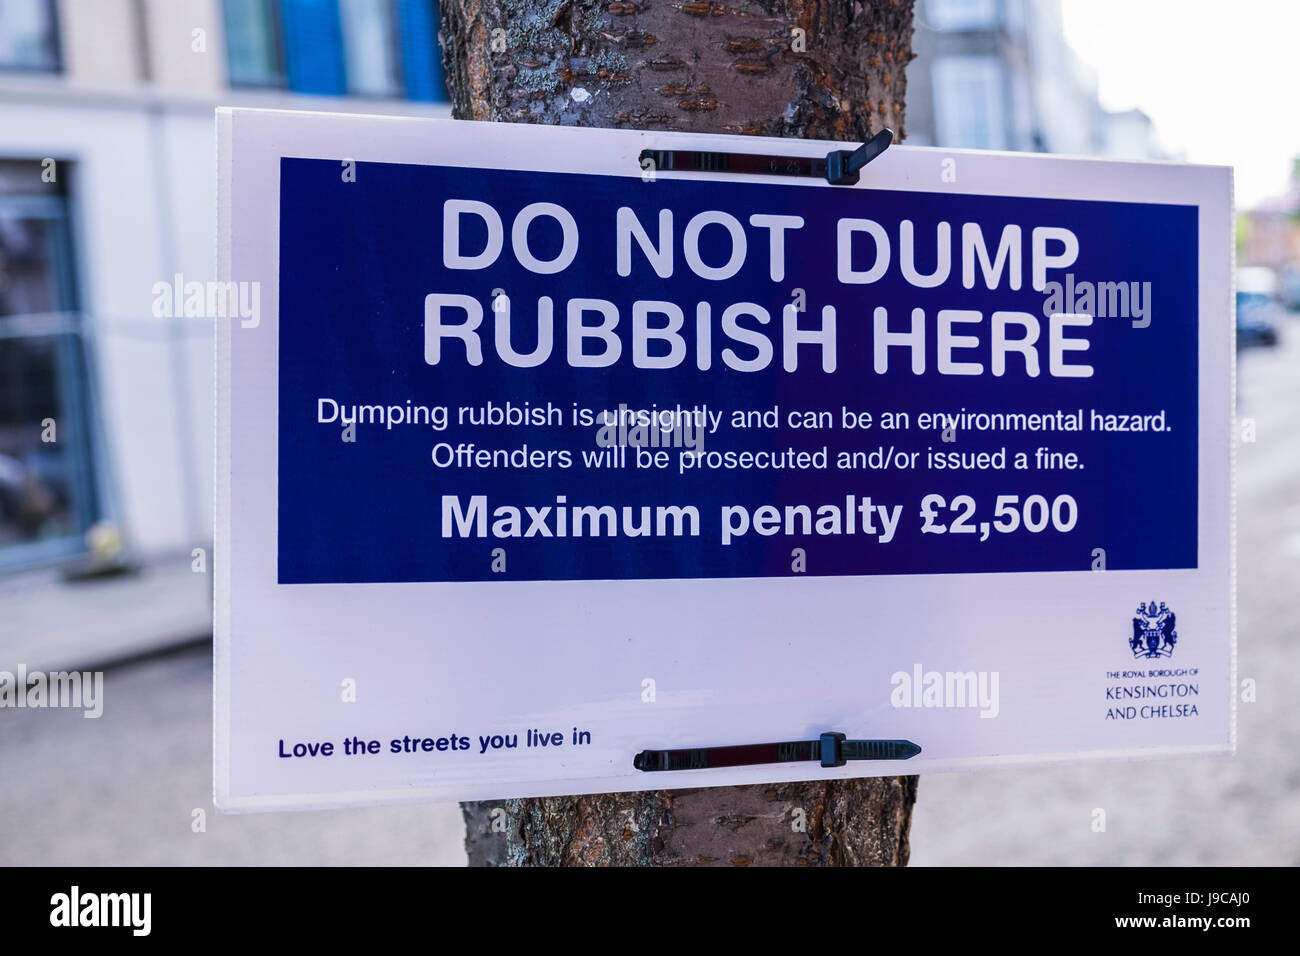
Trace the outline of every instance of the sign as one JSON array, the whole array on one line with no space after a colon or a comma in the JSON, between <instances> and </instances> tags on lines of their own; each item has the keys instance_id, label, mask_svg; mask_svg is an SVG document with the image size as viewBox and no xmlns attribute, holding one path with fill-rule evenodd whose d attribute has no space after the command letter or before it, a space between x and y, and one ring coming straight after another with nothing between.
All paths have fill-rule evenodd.
<instances>
[{"instance_id":1,"label":"sign","mask_svg":"<svg viewBox=\"0 0 1300 956\"><path fill-rule=\"evenodd\" d=\"M894 147L866 167L856 187L781 176L666 171L639 159L643 150L696 150L822 157L839 143L252 111L219 113L221 278L261 302L255 317L224 320L218 334L216 789L220 807L247 810L420 799L473 799L936 771L1068 759L1229 751L1233 737L1231 170ZM833 731L857 740L911 741L919 755L822 767L806 744L778 751L787 762L653 772L633 764L638 752L816 740Z\"/></svg>"}]
</instances>

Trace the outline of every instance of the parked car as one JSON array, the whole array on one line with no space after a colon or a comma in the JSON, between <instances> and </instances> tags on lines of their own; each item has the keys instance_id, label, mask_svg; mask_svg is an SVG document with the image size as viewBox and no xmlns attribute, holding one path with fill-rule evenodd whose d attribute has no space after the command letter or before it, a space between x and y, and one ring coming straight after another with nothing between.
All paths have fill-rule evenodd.
<instances>
[{"instance_id":1,"label":"parked car","mask_svg":"<svg viewBox=\"0 0 1300 956\"><path fill-rule=\"evenodd\" d=\"M1292 266L1284 270L1280 278L1279 291L1279 297L1284 307L1293 311L1300 311L1300 266Z\"/></svg>"},{"instance_id":2,"label":"parked car","mask_svg":"<svg viewBox=\"0 0 1300 956\"><path fill-rule=\"evenodd\" d=\"M1259 267L1247 267L1237 270L1236 283L1236 331L1238 348L1277 345L1279 338L1278 330L1282 309L1278 296L1278 285L1276 276L1270 269Z\"/></svg>"}]
</instances>

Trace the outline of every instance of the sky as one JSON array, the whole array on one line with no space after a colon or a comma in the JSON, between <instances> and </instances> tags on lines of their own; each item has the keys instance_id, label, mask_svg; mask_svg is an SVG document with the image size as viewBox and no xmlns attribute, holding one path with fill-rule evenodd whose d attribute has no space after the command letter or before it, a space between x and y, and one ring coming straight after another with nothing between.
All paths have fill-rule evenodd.
<instances>
[{"instance_id":1,"label":"sky","mask_svg":"<svg viewBox=\"0 0 1300 956\"><path fill-rule=\"evenodd\" d=\"M1082 59L1098 71L1100 99L1107 109L1142 108L1153 120L1162 145L1191 162L1234 166L1237 208L1249 208L1265 198L1286 191L1292 158L1300 154L1300 1L1286 0L1062 0L1066 39Z\"/></svg>"}]
</instances>

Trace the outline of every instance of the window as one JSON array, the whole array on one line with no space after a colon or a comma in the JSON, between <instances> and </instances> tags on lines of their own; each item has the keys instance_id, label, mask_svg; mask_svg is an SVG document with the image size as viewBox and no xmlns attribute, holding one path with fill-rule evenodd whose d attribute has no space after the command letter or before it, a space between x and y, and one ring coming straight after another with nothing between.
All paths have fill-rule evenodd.
<instances>
[{"instance_id":1,"label":"window","mask_svg":"<svg viewBox=\"0 0 1300 956\"><path fill-rule=\"evenodd\" d=\"M393 5L391 0L340 0L347 76L349 92L360 95L393 97L402 95L403 90Z\"/></svg>"},{"instance_id":2,"label":"window","mask_svg":"<svg viewBox=\"0 0 1300 956\"><path fill-rule=\"evenodd\" d=\"M927 0L926 13L930 27L939 30L956 30L989 29L995 27L998 21L998 0Z\"/></svg>"},{"instance_id":3,"label":"window","mask_svg":"<svg viewBox=\"0 0 1300 956\"><path fill-rule=\"evenodd\" d=\"M440 61L435 0L223 0L231 86L286 87L295 92L338 96L345 95L435 101L446 99Z\"/></svg>"},{"instance_id":4,"label":"window","mask_svg":"<svg viewBox=\"0 0 1300 956\"><path fill-rule=\"evenodd\" d=\"M936 60L933 68L937 145L946 147L984 149L1008 149L1004 102L1005 89L1002 64L993 56L948 56Z\"/></svg>"},{"instance_id":5,"label":"window","mask_svg":"<svg viewBox=\"0 0 1300 956\"><path fill-rule=\"evenodd\" d=\"M223 8L230 82L232 86L277 87L286 85L278 0L225 0Z\"/></svg>"},{"instance_id":6,"label":"window","mask_svg":"<svg viewBox=\"0 0 1300 956\"><path fill-rule=\"evenodd\" d=\"M65 200L57 184L42 182L43 165L32 162L0 162L0 568L14 567L84 552L84 534L99 516L99 498L91 456L92 441L87 362L74 307L71 257ZM62 163L58 165L60 180L67 175Z\"/></svg>"},{"instance_id":7,"label":"window","mask_svg":"<svg viewBox=\"0 0 1300 956\"><path fill-rule=\"evenodd\" d=\"M399 23L403 74L408 99L430 102L442 101L447 98L438 39L437 11L433 0L396 0Z\"/></svg>"},{"instance_id":8,"label":"window","mask_svg":"<svg viewBox=\"0 0 1300 956\"><path fill-rule=\"evenodd\" d=\"M296 92L326 95L343 95L347 92L344 68L342 33L338 0L280 0L284 26L286 57L290 88Z\"/></svg>"},{"instance_id":9,"label":"window","mask_svg":"<svg viewBox=\"0 0 1300 956\"><path fill-rule=\"evenodd\" d=\"M56 71L60 69L56 16L53 0L3 0L0 4L0 69L11 69L41 71Z\"/></svg>"}]
</instances>

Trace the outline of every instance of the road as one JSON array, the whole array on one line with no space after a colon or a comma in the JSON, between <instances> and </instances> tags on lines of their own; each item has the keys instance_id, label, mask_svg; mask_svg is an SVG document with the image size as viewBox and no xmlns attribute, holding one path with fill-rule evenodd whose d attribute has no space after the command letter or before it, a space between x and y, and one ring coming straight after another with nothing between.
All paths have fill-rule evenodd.
<instances>
[{"instance_id":1,"label":"road","mask_svg":"<svg viewBox=\"0 0 1300 956\"><path fill-rule=\"evenodd\" d=\"M1238 707L1238 752L1234 757L1181 758L922 777L912 831L913 865L1298 865L1300 858L1300 713L1291 694L1300 666L1300 336L1300 315L1286 325L1282 347L1247 351L1239 359L1239 417L1254 420L1257 440L1240 444L1238 456L1238 675L1255 680L1257 700ZM1093 832L1094 809L1105 809L1105 832Z\"/></svg>"},{"instance_id":2,"label":"road","mask_svg":"<svg viewBox=\"0 0 1300 956\"><path fill-rule=\"evenodd\" d=\"M1239 457L1239 674L1256 681L1257 701L1239 707L1239 753L1233 758L1191 758L923 777L912 831L913 865L988 864L1128 865L1253 864L1296 865L1300 857L1300 715L1289 694L1300 664L1296 622L1300 612L1300 318L1295 319L1283 347L1247 353L1240 361L1241 416L1255 419L1257 441L1241 445ZM211 659L202 646L107 672L105 715L88 721L75 711L0 711L0 864L81 865L180 864L463 864L462 823L455 805L421 805L341 811L223 816L211 811ZM1106 831L1093 832L1096 808L1106 810ZM194 810L205 810L205 832L194 832Z\"/></svg>"}]
</instances>

